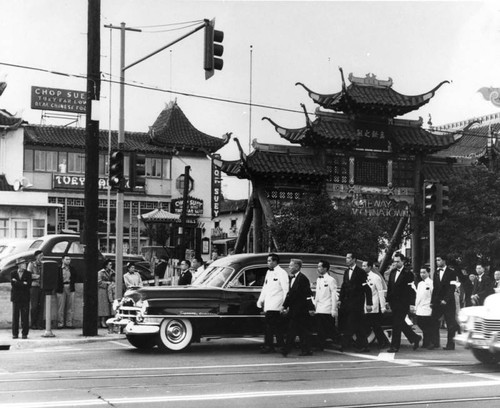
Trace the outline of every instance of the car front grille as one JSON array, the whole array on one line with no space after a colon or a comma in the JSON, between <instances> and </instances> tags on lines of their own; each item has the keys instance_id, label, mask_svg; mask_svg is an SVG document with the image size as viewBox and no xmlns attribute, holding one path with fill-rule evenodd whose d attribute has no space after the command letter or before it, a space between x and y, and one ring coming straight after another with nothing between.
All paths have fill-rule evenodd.
<instances>
[{"instance_id":1,"label":"car front grille","mask_svg":"<svg viewBox=\"0 0 500 408\"><path fill-rule=\"evenodd\" d=\"M476 318L474 325L474 332L482 335L487 339L491 338L494 332L500 332L500 320L493 320L481 318Z\"/></svg>"},{"instance_id":2,"label":"car front grille","mask_svg":"<svg viewBox=\"0 0 500 408\"><path fill-rule=\"evenodd\" d=\"M123 306L119 308L119 313L122 318L127 318L132 319L130 318L135 318L139 309L134 307L123 307Z\"/></svg>"}]
</instances>

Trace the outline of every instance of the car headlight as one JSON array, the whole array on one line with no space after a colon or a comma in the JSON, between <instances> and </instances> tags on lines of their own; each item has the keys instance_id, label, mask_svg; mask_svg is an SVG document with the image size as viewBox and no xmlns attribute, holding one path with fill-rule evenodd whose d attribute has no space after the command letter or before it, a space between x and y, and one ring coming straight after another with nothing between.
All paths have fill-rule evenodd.
<instances>
[{"instance_id":1,"label":"car headlight","mask_svg":"<svg viewBox=\"0 0 500 408\"><path fill-rule=\"evenodd\" d=\"M147 300L141 300L136 303L136 307L138 307L140 308L138 312L136 313L136 317L137 321L142 321L144 320L144 316L147 315L147 310L149 306L149 304Z\"/></svg>"},{"instance_id":2,"label":"car headlight","mask_svg":"<svg viewBox=\"0 0 500 408\"><path fill-rule=\"evenodd\" d=\"M466 331L470 331L474 329L474 325L475 317L461 310L458 315L458 320L462 328Z\"/></svg>"}]
</instances>

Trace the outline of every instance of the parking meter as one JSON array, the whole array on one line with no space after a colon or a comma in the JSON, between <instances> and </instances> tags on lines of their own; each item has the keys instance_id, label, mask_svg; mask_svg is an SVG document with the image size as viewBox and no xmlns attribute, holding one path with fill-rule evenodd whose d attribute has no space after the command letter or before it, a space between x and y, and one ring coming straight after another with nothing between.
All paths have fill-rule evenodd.
<instances>
[{"instance_id":1,"label":"parking meter","mask_svg":"<svg viewBox=\"0 0 500 408\"><path fill-rule=\"evenodd\" d=\"M42 262L41 284L41 288L45 293L50 292L56 289L57 287L59 263L55 261L51 260L43 261Z\"/></svg>"}]
</instances>

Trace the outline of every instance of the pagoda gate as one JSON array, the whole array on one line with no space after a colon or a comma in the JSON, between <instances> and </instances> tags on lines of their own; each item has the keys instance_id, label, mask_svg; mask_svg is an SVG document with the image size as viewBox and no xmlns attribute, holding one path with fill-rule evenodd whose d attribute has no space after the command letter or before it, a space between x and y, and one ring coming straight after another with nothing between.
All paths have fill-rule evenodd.
<instances>
[{"instance_id":1,"label":"pagoda gate","mask_svg":"<svg viewBox=\"0 0 500 408\"><path fill-rule=\"evenodd\" d=\"M396 119L396 117L416 110L430 101L440 87L449 81L443 81L433 89L420 95L408 96L394 91L392 79L380 80L370 73L363 78L348 75L350 85L346 85L341 69L342 89L338 92L330 94L321 94L310 89L302 83L295 84L304 88L312 100L319 105L315 112L315 118L310 118L303 105L305 117L305 126L297 129L286 128L267 118L281 137L291 144L276 145L253 143L254 150L246 157L240 146L240 160L223 163L222 170L227 174L252 181L253 193L235 250L241 250L252 219L254 226L254 252L263 251L259 237L261 224L264 220L269 224L273 222L273 201L300 198L304 193L326 191L335 205L345 205L350 207L353 213L362 216L390 216L400 218L400 228L409 218L412 225L412 259L414 266L420 265L421 253L420 244L422 188L423 178L427 177L426 158L452 145L458 137L451 133L434 134L422 128L423 120Z\"/></svg>"}]
</instances>

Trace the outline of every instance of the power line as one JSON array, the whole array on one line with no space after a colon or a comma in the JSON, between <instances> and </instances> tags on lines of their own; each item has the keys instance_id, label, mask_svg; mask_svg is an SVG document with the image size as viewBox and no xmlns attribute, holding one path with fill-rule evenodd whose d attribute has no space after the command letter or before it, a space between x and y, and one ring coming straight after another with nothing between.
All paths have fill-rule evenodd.
<instances>
[{"instance_id":1,"label":"power line","mask_svg":"<svg viewBox=\"0 0 500 408\"><path fill-rule=\"evenodd\" d=\"M264 104L253 103L224 98L186 92L164 89L158 87L146 85L142 83L132 81L130 82L125 82L125 85L134 88L147 90L178 95L214 101L261 108L293 113L304 114L303 110L294 109L275 106ZM30 66L8 63L4 62L0 62L0 65L42 72L62 76L83 79L87 80L87 76L82 74L72 74ZM441 130L433 130L443 134L453 134L462 133L463 136L471 136L479 139L482 138L489 138L488 134L482 134L476 133L470 130L463 132L459 130L455 131ZM101 75L109 76L109 79L103 78L101 80L109 83L120 84L119 80L110 79L114 76L107 73L101 73ZM467 144L463 143L461 147L479 147L471 144ZM308 114L315 114L315 112L308 112Z\"/></svg>"}]
</instances>

